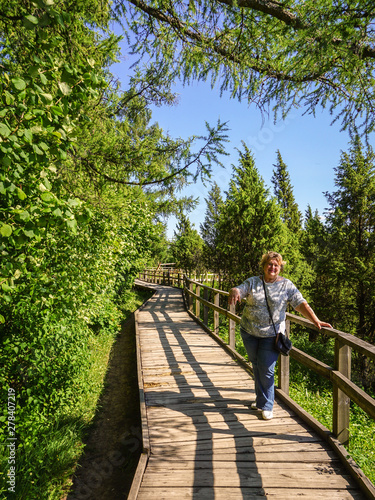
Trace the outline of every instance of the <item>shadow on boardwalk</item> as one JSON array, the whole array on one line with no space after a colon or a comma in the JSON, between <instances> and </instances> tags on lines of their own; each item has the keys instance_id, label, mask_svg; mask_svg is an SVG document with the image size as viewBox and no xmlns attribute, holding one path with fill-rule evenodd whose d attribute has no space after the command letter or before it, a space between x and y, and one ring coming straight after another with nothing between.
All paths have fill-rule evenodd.
<instances>
[{"instance_id":1,"label":"shadow on boardwalk","mask_svg":"<svg viewBox=\"0 0 375 500\"><path fill-rule=\"evenodd\" d=\"M176 384L180 388L179 392L148 392L146 402L151 405L155 402L168 400L164 407L182 413L188 417L196 430L195 445L195 451L187 449L187 444L182 447L182 456L177 455L181 449L181 445L168 445L168 450L164 450L160 455L168 454L174 458L185 459L190 453L194 465L194 477L192 487L192 498L201 498L201 488L204 487L204 499L215 499L213 460L214 435L234 438L235 455L232 462L237 466L238 472L247 450L252 449L253 445L253 440L251 435L237 417L238 413L248 414L251 400L247 401L226 398L221 395L219 389L211 379L208 373L203 367L207 362L203 363L199 362L194 354L185 337L181 332L178 323L173 325L173 318L168 314L166 304L162 303L163 297L159 296L160 303L157 310L165 317L163 322L155 313L151 313L155 322L157 333ZM181 364L185 364L194 371L198 382L191 386L180 368ZM208 415L218 415L223 419L219 429L213 426ZM176 346L184 353L185 362L179 362L175 354ZM200 389L204 387L207 397L196 397L194 389ZM243 474L239 474L241 489L246 487L248 482ZM209 364L211 368L216 367L219 371L223 364L213 360ZM261 484L255 469L251 475L255 483ZM177 343L173 343L174 350L171 345L170 334ZM248 390L244 390L246 397L253 396ZM255 494L262 495L264 491L260 488ZM163 324L168 324L166 333ZM164 465L168 471L168 460ZM179 428L183 435L183 425Z\"/></svg>"},{"instance_id":2,"label":"shadow on boardwalk","mask_svg":"<svg viewBox=\"0 0 375 500\"><path fill-rule=\"evenodd\" d=\"M151 448L151 453L138 496L139 500L165 500L186 498L201 499L263 498L267 496L280 499L301 498L322 498L339 499L364 498L357 486L345 472L331 450L291 412L276 402L274 420L268 422L260 419L260 415L248 408L254 397L254 384L248 374L211 338L188 316L184 308L180 290L159 286L159 293L151 299L139 316L139 325L143 374Z\"/></svg>"}]
</instances>

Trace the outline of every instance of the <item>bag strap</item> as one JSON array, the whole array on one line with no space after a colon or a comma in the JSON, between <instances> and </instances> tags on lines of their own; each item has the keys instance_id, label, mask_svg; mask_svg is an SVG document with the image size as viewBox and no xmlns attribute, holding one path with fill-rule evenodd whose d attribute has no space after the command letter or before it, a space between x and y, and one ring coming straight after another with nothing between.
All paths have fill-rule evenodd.
<instances>
[{"instance_id":1,"label":"bag strap","mask_svg":"<svg viewBox=\"0 0 375 500\"><path fill-rule=\"evenodd\" d=\"M278 334L276 330L272 315L269 305L268 300L268 298L265 285L264 279L262 276L262 282L265 296L267 307L271 321L274 329L276 337Z\"/></svg>"}]
</instances>

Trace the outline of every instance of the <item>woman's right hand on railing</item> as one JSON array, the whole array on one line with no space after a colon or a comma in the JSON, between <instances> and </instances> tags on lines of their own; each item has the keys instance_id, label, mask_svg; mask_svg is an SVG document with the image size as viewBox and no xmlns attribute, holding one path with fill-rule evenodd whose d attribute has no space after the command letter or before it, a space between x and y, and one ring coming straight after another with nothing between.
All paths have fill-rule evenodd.
<instances>
[{"instance_id":1,"label":"woman's right hand on railing","mask_svg":"<svg viewBox=\"0 0 375 500\"><path fill-rule=\"evenodd\" d=\"M240 292L238 288L232 288L230 291L228 299L228 304L230 305L238 303L236 302L241 302L241 296Z\"/></svg>"}]
</instances>

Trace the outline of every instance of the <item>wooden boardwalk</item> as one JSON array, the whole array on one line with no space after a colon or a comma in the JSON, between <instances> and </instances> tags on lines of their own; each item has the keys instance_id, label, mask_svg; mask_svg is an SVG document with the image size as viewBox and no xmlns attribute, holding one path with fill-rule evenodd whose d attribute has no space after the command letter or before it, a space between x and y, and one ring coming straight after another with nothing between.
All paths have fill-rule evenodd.
<instances>
[{"instance_id":1,"label":"wooden boardwalk","mask_svg":"<svg viewBox=\"0 0 375 500\"><path fill-rule=\"evenodd\" d=\"M248 408L254 398L254 383L249 373L191 318L185 309L181 289L154 285L158 291L137 314L137 335L147 419L145 431L149 449L149 456L136 498L142 500L220 499L224 500L270 498L290 500L295 498L322 499L364 499L364 495L329 446L284 405L276 400L273 421L264 421L259 413Z\"/></svg>"}]
</instances>

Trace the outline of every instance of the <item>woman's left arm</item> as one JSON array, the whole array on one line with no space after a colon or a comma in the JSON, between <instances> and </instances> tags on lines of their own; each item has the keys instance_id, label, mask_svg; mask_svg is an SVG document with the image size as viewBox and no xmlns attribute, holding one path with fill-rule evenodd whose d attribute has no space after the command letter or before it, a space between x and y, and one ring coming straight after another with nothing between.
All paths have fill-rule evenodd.
<instances>
[{"instance_id":1,"label":"woman's left arm","mask_svg":"<svg viewBox=\"0 0 375 500\"><path fill-rule=\"evenodd\" d=\"M294 308L305 317L311 321L320 329L323 327L332 328L330 324L326 322L320 321L312 309L306 301L298 305L298 306Z\"/></svg>"}]
</instances>

